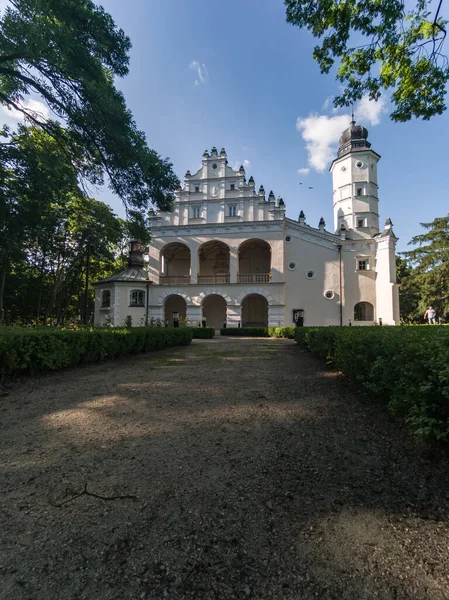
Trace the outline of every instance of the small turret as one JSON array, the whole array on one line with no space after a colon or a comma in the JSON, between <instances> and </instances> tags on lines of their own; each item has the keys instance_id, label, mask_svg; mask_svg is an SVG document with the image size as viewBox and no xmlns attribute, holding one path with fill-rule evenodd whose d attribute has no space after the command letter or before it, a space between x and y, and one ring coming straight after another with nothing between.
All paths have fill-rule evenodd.
<instances>
[{"instance_id":1,"label":"small turret","mask_svg":"<svg viewBox=\"0 0 449 600\"><path fill-rule=\"evenodd\" d=\"M275 196L272 190L271 189L268 197L268 201L271 202L275 202Z\"/></svg>"},{"instance_id":2,"label":"small turret","mask_svg":"<svg viewBox=\"0 0 449 600\"><path fill-rule=\"evenodd\" d=\"M206 149L203 154L203 156L202 154L203 158L209 158L209 153L207 149Z\"/></svg>"},{"instance_id":3,"label":"small turret","mask_svg":"<svg viewBox=\"0 0 449 600\"><path fill-rule=\"evenodd\" d=\"M220 152L220 157L226 157L227 155L224 147L223 147Z\"/></svg>"},{"instance_id":4,"label":"small turret","mask_svg":"<svg viewBox=\"0 0 449 600\"><path fill-rule=\"evenodd\" d=\"M284 200L280 197L278 197L277 203L279 208L285 208L285 204Z\"/></svg>"},{"instance_id":5,"label":"small turret","mask_svg":"<svg viewBox=\"0 0 449 600\"><path fill-rule=\"evenodd\" d=\"M140 241L134 239L130 241L130 251L128 259L128 266L131 268L142 268L144 265L144 260Z\"/></svg>"},{"instance_id":6,"label":"small turret","mask_svg":"<svg viewBox=\"0 0 449 600\"><path fill-rule=\"evenodd\" d=\"M305 224L305 215L302 209L299 214L298 222L301 224Z\"/></svg>"},{"instance_id":7,"label":"small turret","mask_svg":"<svg viewBox=\"0 0 449 600\"><path fill-rule=\"evenodd\" d=\"M210 156L212 157L213 156L218 156L217 148L215 146L213 147L212 147Z\"/></svg>"},{"instance_id":8,"label":"small turret","mask_svg":"<svg viewBox=\"0 0 449 600\"><path fill-rule=\"evenodd\" d=\"M318 227L320 230L324 230L325 228L325 222L323 217L321 217L319 223Z\"/></svg>"},{"instance_id":9,"label":"small turret","mask_svg":"<svg viewBox=\"0 0 449 600\"><path fill-rule=\"evenodd\" d=\"M253 177L254 176L250 176L249 181L248 179L248 184L253 187L255 187L255 181Z\"/></svg>"}]
</instances>

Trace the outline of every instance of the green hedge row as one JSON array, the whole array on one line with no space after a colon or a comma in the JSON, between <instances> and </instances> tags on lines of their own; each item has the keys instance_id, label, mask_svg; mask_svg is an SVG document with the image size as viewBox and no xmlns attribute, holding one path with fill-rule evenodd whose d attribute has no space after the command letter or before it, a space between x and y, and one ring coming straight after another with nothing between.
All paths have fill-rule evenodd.
<instances>
[{"instance_id":1,"label":"green hedge row","mask_svg":"<svg viewBox=\"0 0 449 600\"><path fill-rule=\"evenodd\" d=\"M193 338L198 339L208 339L213 338L215 333L215 329L212 327L190 327L191 330L193 334Z\"/></svg>"},{"instance_id":2,"label":"green hedge row","mask_svg":"<svg viewBox=\"0 0 449 600\"><path fill-rule=\"evenodd\" d=\"M230 328L224 328L220 330L220 334L224 336L260 337L288 338L293 339L294 335L295 327L291 326L292 327L252 327Z\"/></svg>"},{"instance_id":3,"label":"green hedge row","mask_svg":"<svg viewBox=\"0 0 449 600\"><path fill-rule=\"evenodd\" d=\"M59 369L80 364L86 364L136 353L147 352L174 346L190 344L193 332L190 328L135 327L131 328L64 330L42 328L36 329L0 328L0 377L16 375L21 372L34 373Z\"/></svg>"},{"instance_id":4,"label":"green hedge row","mask_svg":"<svg viewBox=\"0 0 449 600\"><path fill-rule=\"evenodd\" d=\"M295 333L295 338L299 345L325 359L350 379L360 383L369 392L384 401L393 415L402 415L416 436L423 440L436 440L449 442L449 328L433 326L422 327L405 326L401 327L343 327L298 328Z\"/></svg>"}]
</instances>

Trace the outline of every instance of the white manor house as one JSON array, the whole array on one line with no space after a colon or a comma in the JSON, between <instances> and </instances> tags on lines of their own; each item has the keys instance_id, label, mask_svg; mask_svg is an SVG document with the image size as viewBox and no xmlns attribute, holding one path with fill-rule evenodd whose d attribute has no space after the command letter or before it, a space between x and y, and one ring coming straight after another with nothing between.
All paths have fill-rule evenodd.
<instances>
[{"instance_id":1,"label":"white manor house","mask_svg":"<svg viewBox=\"0 0 449 600\"><path fill-rule=\"evenodd\" d=\"M395 262L396 238L389 218L381 231L379 226L377 163L381 157L370 146L367 129L352 122L341 136L338 153L330 168L333 179L333 226L330 232L322 218L316 228L307 223L302 210L297 221L287 217L284 201L256 186L252 176L247 182L244 167L236 171L229 167L225 150L204 151L201 168L193 174L187 171L183 185L176 193L173 212L152 214L152 239L149 249L149 264L145 266L140 242L132 241L128 269L96 283L95 324L123 325L130 316L134 325L143 325L156 318L167 320L171 325L177 316L194 324L204 323L217 329L222 327L271 326L292 325L296 321L305 325L393 325L399 322L399 306Z\"/></svg>"}]
</instances>

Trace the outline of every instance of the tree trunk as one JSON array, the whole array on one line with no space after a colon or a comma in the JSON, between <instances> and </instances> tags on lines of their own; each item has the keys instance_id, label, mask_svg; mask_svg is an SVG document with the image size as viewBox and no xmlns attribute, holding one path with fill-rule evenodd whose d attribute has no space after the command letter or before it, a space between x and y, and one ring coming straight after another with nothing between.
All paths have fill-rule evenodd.
<instances>
[{"instance_id":1,"label":"tree trunk","mask_svg":"<svg viewBox=\"0 0 449 600\"><path fill-rule=\"evenodd\" d=\"M8 269L8 264L6 260L3 265L3 268L0 275L0 324L4 324L5 320L4 299L4 294L6 282L6 278Z\"/></svg>"}]
</instances>

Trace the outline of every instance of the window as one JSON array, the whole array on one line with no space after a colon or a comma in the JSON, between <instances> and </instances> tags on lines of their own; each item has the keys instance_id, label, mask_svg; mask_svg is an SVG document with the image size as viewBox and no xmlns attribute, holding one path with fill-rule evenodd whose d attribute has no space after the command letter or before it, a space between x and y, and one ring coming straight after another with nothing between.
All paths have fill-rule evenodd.
<instances>
[{"instance_id":1,"label":"window","mask_svg":"<svg viewBox=\"0 0 449 600\"><path fill-rule=\"evenodd\" d=\"M288 234L285 238L285 242L288 243L292 242L291 241L291 236L289 235Z\"/></svg>"},{"instance_id":2,"label":"window","mask_svg":"<svg viewBox=\"0 0 449 600\"><path fill-rule=\"evenodd\" d=\"M361 188L357 188L357 196L361 196L363 192L363 188L359 187Z\"/></svg>"},{"instance_id":3,"label":"window","mask_svg":"<svg viewBox=\"0 0 449 600\"><path fill-rule=\"evenodd\" d=\"M102 292L102 299L101 306L104 307L110 307L111 301L111 294L110 290L105 290L103 291Z\"/></svg>"},{"instance_id":4,"label":"window","mask_svg":"<svg viewBox=\"0 0 449 600\"><path fill-rule=\"evenodd\" d=\"M214 170L217 169L217 164L215 163L213 163L212 167Z\"/></svg>"},{"instance_id":5,"label":"window","mask_svg":"<svg viewBox=\"0 0 449 600\"><path fill-rule=\"evenodd\" d=\"M199 186L195 186L195 192L198 193L200 192L200 188Z\"/></svg>"},{"instance_id":6,"label":"window","mask_svg":"<svg viewBox=\"0 0 449 600\"><path fill-rule=\"evenodd\" d=\"M358 219L357 222L357 226L358 228L362 228L365 227L365 221L362 217L362 219Z\"/></svg>"},{"instance_id":7,"label":"window","mask_svg":"<svg viewBox=\"0 0 449 600\"><path fill-rule=\"evenodd\" d=\"M144 306L145 294L145 292L141 290L132 290L130 296L130 306Z\"/></svg>"},{"instance_id":8,"label":"window","mask_svg":"<svg viewBox=\"0 0 449 600\"><path fill-rule=\"evenodd\" d=\"M236 184L232 183L230 185L230 190L235 190L235 185Z\"/></svg>"},{"instance_id":9,"label":"window","mask_svg":"<svg viewBox=\"0 0 449 600\"><path fill-rule=\"evenodd\" d=\"M335 295L333 291L329 290L326 290L324 294L325 298L329 300L333 299Z\"/></svg>"},{"instance_id":10,"label":"window","mask_svg":"<svg viewBox=\"0 0 449 600\"><path fill-rule=\"evenodd\" d=\"M315 278L315 272L312 270L310 270L306 272L306 278L310 280Z\"/></svg>"},{"instance_id":11,"label":"window","mask_svg":"<svg viewBox=\"0 0 449 600\"><path fill-rule=\"evenodd\" d=\"M357 161L356 163L356 167L359 168L361 168L363 165L362 161Z\"/></svg>"},{"instance_id":12,"label":"window","mask_svg":"<svg viewBox=\"0 0 449 600\"><path fill-rule=\"evenodd\" d=\"M194 207L192 213L192 215L194 219L198 219L200 218L201 208L199 207Z\"/></svg>"},{"instance_id":13,"label":"window","mask_svg":"<svg viewBox=\"0 0 449 600\"><path fill-rule=\"evenodd\" d=\"M368 270L369 268L369 261L365 259L359 259L358 262L358 270Z\"/></svg>"},{"instance_id":14,"label":"window","mask_svg":"<svg viewBox=\"0 0 449 600\"><path fill-rule=\"evenodd\" d=\"M234 204L234 206L229 206L229 211L228 216L233 217L235 217L237 214L237 208Z\"/></svg>"},{"instance_id":15,"label":"window","mask_svg":"<svg viewBox=\"0 0 449 600\"><path fill-rule=\"evenodd\" d=\"M296 263L294 262L289 262L288 267L289 270L295 270L296 268Z\"/></svg>"}]
</instances>

